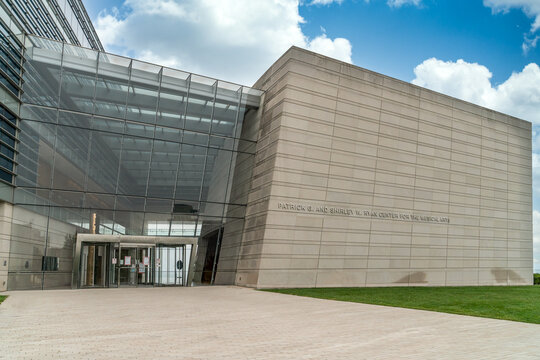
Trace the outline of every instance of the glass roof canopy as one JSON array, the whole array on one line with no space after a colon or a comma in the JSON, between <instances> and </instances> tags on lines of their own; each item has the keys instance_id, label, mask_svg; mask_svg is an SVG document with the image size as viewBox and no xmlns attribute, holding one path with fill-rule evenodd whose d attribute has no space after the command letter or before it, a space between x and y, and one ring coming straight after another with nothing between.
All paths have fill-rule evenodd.
<instances>
[{"instance_id":1,"label":"glass roof canopy","mask_svg":"<svg viewBox=\"0 0 540 360\"><path fill-rule=\"evenodd\" d=\"M206 216L225 221L228 206L245 206L245 199L230 199L232 179L236 163L254 155L256 139L242 135L242 126L247 114L256 110L260 105L262 92L248 87L35 36L26 36L25 43L24 79L21 111L20 138L16 183L15 203L51 207L51 216L61 217L84 228L88 226L89 213L101 212L102 223L120 233L148 235L151 224L147 221L161 222L160 234L168 234L162 227L166 224L173 230L176 211L184 205L193 208L198 219L189 218L190 223L198 222L198 229Z\"/></svg>"},{"instance_id":2,"label":"glass roof canopy","mask_svg":"<svg viewBox=\"0 0 540 360\"><path fill-rule=\"evenodd\" d=\"M183 92L189 88L190 95L201 98L199 104L208 100L208 95L215 93L216 105L222 107L237 105L239 93L243 94L247 106L258 107L262 91L245 86L240 85L149 63L138 60L63 43L40 37L30 35L25 37L25 47L34 60L53 66L62 66L77 72L87 73L91 77L97 73L103 77L102 82L98 85L124 92L128 90L122 80L138 83L145 87L138 89L142 95L150 95L154 87L159 87L164 93L171 92ZM70 88L69 94L73 97L73 101L78 102L83 106L89 98L87 94L74 91L82 89ZM91 78L82 79L77 77L78 86L93 86ZM143 111L142 107L128 108L134 117L137 111ZM113 106L111 103L105 102L102 107ZM54 99L50 99L49 105L55 106ZM69 74L62 75L69 78Z\"/></svg>"}]
</instances>

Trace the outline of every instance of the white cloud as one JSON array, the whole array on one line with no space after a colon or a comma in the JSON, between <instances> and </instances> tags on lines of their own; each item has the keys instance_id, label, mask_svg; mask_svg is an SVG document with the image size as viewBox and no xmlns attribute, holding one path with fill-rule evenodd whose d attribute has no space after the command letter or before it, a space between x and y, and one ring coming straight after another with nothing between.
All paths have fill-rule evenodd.
<instances>
[{"instance_id":1,"label":"white cloud","mask_svg":"<svg viewBox=\"0 0 540 360\"><path fill-rule=\"evenodd\" d=\"M527 54L528 52L531 48L535 48L539 39L540 39L540 36L537 35L530 38L526 35L524 37L524 41L522 44L522 49L524 54Z\"/></svg>"},{"instance_id":2,"label":"white cloud","mask_svg":"<svg viewBox=\"0 0 540 360\"><path fill-rule=\"evenodd\" d=\"M312 50L351 63L351 43L346 39L340 38L330 39L324 33L310 40L303 32L300 26L304 21L298 12L299 0L222 0L218 2L210 0L126 0L121 8L101 12L95 22L97 31L106 49L110 51L161 64L178 67L184 70L215 77L225 80L251 85L280 55L293 45Z\"/></svg>"},{"instance_id":3,"label":"white cloud","mask_svg":"<svg viewBox=\"0 0 540 360\"><path fill-rule=\"evenodd\" d=\"M333 58L339 59L346 62L352 63L351 54L352 56L352 47L350 43L347 39L343 38L336 38L333 40L327 37L326 34L322 34L309 42L306 47L307 49L315 52L320 53Z\"/></svg>"},{"instance_id":4,"label":"white cloud","mask_svg":"<svg viewBox=\"0 0 540 360\"><path fill-rule=\"evenodd\" d=\"M422 0L387 0L387 4L391 7L395 7L397 8L406 5L411 5L418 6L420 5Z\"/></svg>"},{"instance_id":5,"label":"white cloud","mask_svg":"<svg viewBox=\"0 0 540 360\"><path fill-rule=\"evenodd\" d=\"M533 180L533 184L536 186L533 186L533 198L539 199L540 195L540 154L533 152L532 156ZM539 134L535 134L536 131L533 131L533 137L536 143L540 137ZM540 241L540 225L539 227L535 227L535 229L538 233L538 238ZM537 145L533 143L533 147L536 151L540 151L540 149ZM537 245L540 246L540 243ZM540 255L540 251L538 254ZM540 262L540 257L539 260Z\"/></svg>"},{"instance_id":6,"label":"white cloud","mask_svg":"<svg viewBox=\"0 0 540 360\"><path fill-rule=\"evenodd\" d=\"M508 12L512 8L517 8L521 9L530 17L536 18L531 26L531 31L534 32L540 28L540 0L484 0L483 2L484 6L489 7L495 12Z\"/></svg>"},{"instance_id":7,"label":"white cloud","mask_svg":"<svg viewBox=\"0 0 540 360\"><path fill-rule=\"evenodd\" d=\"M505 13L513 8L520 9L528 16L534 19L529 34L524 34L524 40L522 44L522 48L525 55L530 49L536 47L539 37L533 35L540 27L540 0L484 0L483 2L484 6L491 8L494 13L504 12Z\"/></svg>"},{"instance_id":8,"label":"white cloud","mask_svg":"<svg viewBox=\"0 0 540 360\"><path fill-rule=\"evenodd\" d=\"M540 68L536 63L531 63L524 67L521 72L513 73L504 83L494 87L491 82L492 73L485 66L474 63L469 63L461 59L456 62L439 60L434 57L425 61L414 69L416 77L412 82L417 85L421 86L490 108L498 111L516 116L540 125L540 75Z\"/></svg>"},{"instance_id":9,"label":"white cloud","mask_svg":"<svg viewBox=\"0 0 540 360\"><path fill-rule=\"evenodd\" d=\"M313 0L308 4L311 5L328 5L334 3L334 2L340 4L344 1L342 0Z\"/></svg>"},{"instance_id":10,"label":"white cloud","mask_svg":"<svg viewBox=\"0 0 540 360\"><path fill-rule=\"evenodd\" d=\"M111 13L106 13L102 12L95 23L96 29L102 44L114 44L116 40L116 35L122 30L123 24L118 18L119 16L119 12L117 8L113 8Z\"/></svg>"}]
</instances>

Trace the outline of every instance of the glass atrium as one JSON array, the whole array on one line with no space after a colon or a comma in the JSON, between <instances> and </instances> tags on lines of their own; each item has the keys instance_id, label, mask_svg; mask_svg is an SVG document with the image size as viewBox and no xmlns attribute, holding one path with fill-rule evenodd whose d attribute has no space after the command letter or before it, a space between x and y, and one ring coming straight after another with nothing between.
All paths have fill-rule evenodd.
<instances>
[{"instance_id":1,"label":"glass atrium","mask_svg":"<svg viewBox=\"0 0 540 360\"><path fill-rule=\"evenodd\" d=\"M260 104L261 92L254 89L131 59L33 36L26 36L22 102L14 197L13 203L53 220L68 224L78 233L115 235L197 237L221 228L233 215L244 212L230 210L245 207L247 198L231 197L232 178L237 162L253 161L256 139L242 134L242 125L248 114L256 111ZM48 234L37 235L34 246L35 264L11 262L9 271L42 276L42 255L59 257L58 275L65 274L63 281L66 285L73 266L73 242L52 233L47 228ZM17 228L15 223L11 232L16 236Z\"/></svg>"}]
</instances>

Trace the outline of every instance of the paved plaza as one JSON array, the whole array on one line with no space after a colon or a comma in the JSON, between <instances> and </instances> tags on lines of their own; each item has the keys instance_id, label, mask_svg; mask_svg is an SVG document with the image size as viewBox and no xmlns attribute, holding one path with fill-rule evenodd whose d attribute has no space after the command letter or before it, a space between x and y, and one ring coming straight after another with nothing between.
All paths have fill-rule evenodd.
<instances>
[{"instance_id":1,"label":"paved plaza","mask_svg":"<svg viewBox=\"0 0 540 360\"><path fill-rule=\"evenodd\" d=\"M314 299L263 292L245 288L216 286L187 288L141 288L10 292L7 300L0 305L0 359L235 359L491 359L540 359L540 325L379 306Z\"/></svg>"}]
</instances>

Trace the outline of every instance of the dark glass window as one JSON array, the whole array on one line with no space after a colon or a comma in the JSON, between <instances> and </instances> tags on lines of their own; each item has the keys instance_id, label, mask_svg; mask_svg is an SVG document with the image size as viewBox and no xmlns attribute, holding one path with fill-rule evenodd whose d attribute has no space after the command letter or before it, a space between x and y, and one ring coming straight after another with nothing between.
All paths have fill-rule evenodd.
<instances>
[{"instance_id":1,"label":"dark glass window","mask_svg":"<svg viewBox=\"0 0 540 360\"><path fill-rule=\"evenodd\" d=\"M1 166L10 171L13 171L13 167L14 165L12 161L0 156L0 166Z\"/></svg>"},{"instance_id":2,"label":"dark glass window","mask_svg":"<svg viewBox=\"0 0 540 360\"><path fill-rule=\"evenodd\" d=\"M0 170L0 179L1 179L7 182L11 183L13 179L13 175L1 169Z\"/></svg>"}]
</instances>

